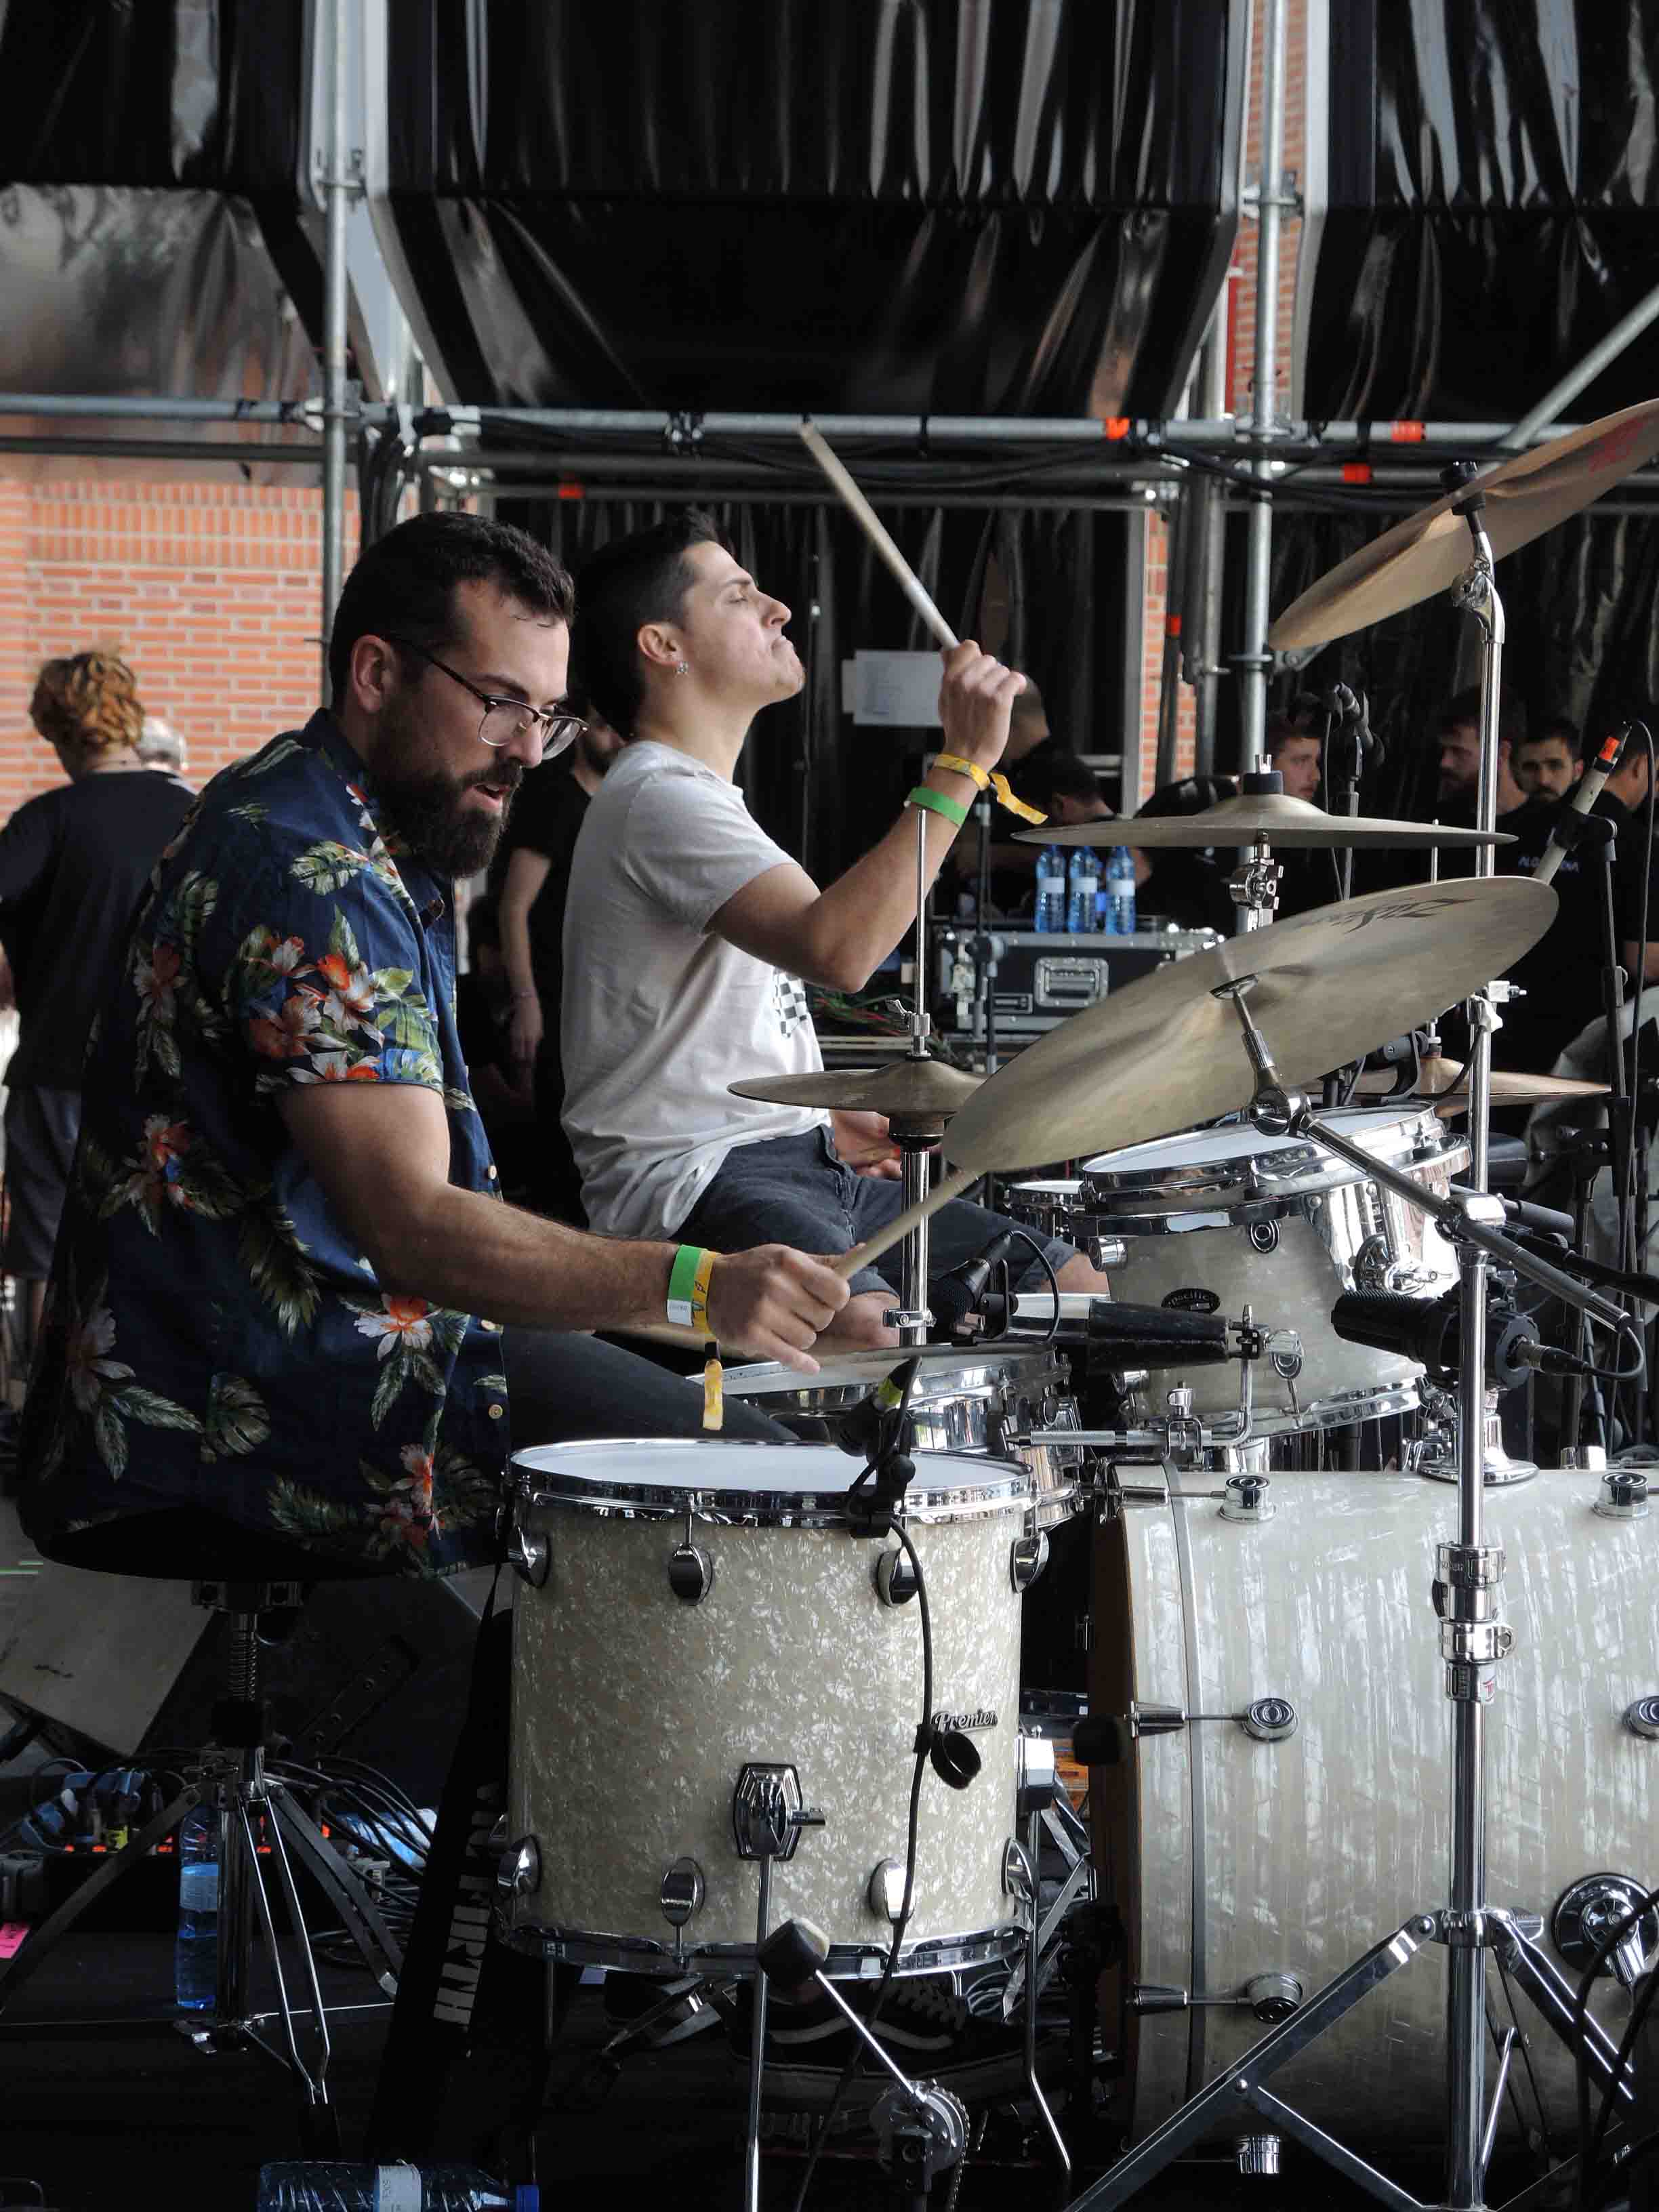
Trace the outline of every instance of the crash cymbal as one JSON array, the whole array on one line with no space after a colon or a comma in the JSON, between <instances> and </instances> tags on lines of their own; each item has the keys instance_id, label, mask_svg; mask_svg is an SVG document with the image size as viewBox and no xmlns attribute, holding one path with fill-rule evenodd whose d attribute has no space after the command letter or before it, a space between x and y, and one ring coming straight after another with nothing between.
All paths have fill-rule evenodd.
<instances>
[{"instance_id":1,"label":"crash cymbal","mask_svg":"<svg viewBox=\"0 0 1659 2212\"><path fill-rule=\"evenodd\" d=\"M871 1111L890 1116L918 1115L947 1116L956 1112L981 1089L983 1079L964 1073L945 1061L929 1058L908 1058L875 1069L841 1068L805 1076L754 1078L728 1086L734 1095L781 1103L848 1111Z\"/></svg>"},{"instance_id":2,"label":"crash cymbal","mask_svg":"<svg viewBox=\"0 0 1659 2212\"><path fill-rule=\"evenodd\" d=\"M1504 1104L1550 1103L1583 1097L1608 1095L1609 1085L1583 1080L1493 1068L1491 1072L1491 1097L1493 1103ZM1425 1061L1419 1087L1408 1096L1418 1100L1431 1098L1458 1113L1467 1109L1470 1094L1462 1085L1463 1069L1456 1061L1443 1060ZM1362 1071L1355 1095L1372 1097L1388 1093L1393 1083L1393 1074L1387 1070Z\"/></svg>"},{"instance_id":3,"label":"crash cymbal","mask_svg":"<svg viewBox=\"0 0 1659 2212\"><path fill-rule=\"evenodd\" d=\"M1467 523L1454 509L1473 487L1466 485L1400 523L1319 579L1279 616L1267 633L1269 645L1278 649L1316 646L1352 632L1449 589L1472 563L1473 542ZM1512 552L1589 505L1659 452L1659 401L1650 401L1602 418L1537 448L1513 456L1473 482L1486 496L1483 520L1495 558Z\"/></svg>"},{"instance_id":4,"label":"crash cymbal","mask_svg":"<svg viewBox=\"0 0 1659 2212\"><path fill-rule=\"evenodd\" d=\"M1506 844L1515 842L1510 835L1388 818L1334 815L1297 798L1279 793L1229 799L1190 816L1121 817L1017 832L1016 842L1036 845L1126 845L1140 848L1238 847L1262 836L1280 850L1320 848L1416 848Z\"/></svg>"},{"instance_id":5,"label":"crash cymbal","mask_svg":"<svg viewBox=\"0 0 1659 2212\"><path fill-rule=\"evenodd\" d=\"M986 1082L951 1121L943 1147L957 1167L923 1204L929 1212L984 1171L1010 1171L1123 1147L1247 1107L1255 1079L1234 1006L1214 993L1232 981L1255 977L1246 1002L1279 1066L1287 1072L1338 1066L1426 1021L1502 973L1544 933L1557 909L1553 891L1527 877L1449 882L1373 894L1299 915L1158 968L1048 1032ZM837 1270L867 1264L907 1233L924 1208L908 1209Z\"/></svg>"}]
</instances>

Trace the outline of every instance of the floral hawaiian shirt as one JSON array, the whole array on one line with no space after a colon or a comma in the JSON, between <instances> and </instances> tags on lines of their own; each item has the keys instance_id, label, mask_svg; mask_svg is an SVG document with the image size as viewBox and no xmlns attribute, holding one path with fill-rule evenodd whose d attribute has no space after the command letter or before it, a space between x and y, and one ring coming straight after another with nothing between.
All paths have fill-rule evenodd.
<instances>
[{"instance_id":1,"label":"floral hawaiian shirt","mask_svg":"<svg viewBox=\"0 0 1659 2212\"><path fill-rule=\"evenodd\" d=\"M448 1113L453 1182L494 1195L495 1172L467 1081L454 1015L454 939L447 888L380 830L365 768L327 714L215 778L160 862L137 915L123 980L101 1014L85 1071L82 1126L21 1436L25 1522L36 1539L125 1515L192 1504L376 1571L441 1573L491 1557L508 1438L500 1334L490 1322L383 1291L286 1131L276 1102L287 1086L326 1082L409 1083L441 1093Z\"/></svg>"}]
</instances>

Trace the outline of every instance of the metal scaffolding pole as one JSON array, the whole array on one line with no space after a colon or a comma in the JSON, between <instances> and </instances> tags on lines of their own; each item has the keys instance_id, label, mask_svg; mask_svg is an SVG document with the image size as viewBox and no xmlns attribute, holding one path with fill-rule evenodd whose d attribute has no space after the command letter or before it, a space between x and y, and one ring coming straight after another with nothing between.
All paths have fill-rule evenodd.
<instances>
[{"instance_id":1,"label":"metal scaffolding pole","mask_svg":"<svg viewBox=\"0 0 1659 2212\"><path fill-rule=\"evenodd\" d=\"M319 699L325 705L330 696L327 662L329 636L343 576L347 409L347 228L351 189L347 158L348 39L350 18L347 0L331 0L324 16L330 40L329 81L329 133L324 187L325 217L324 368L325 380L323 508Z\"/></svg>"},{"instance_id":2,"label":"metal scaffolding pole","mask_svg":"<svg viewBox=\"0 0 1659 2212\"><path fill-rule=\"evenodd\" d=\"M1188 587L1184 595L1182 641L1183 672L1194 693L1194 772L1202 775L1214 773L1218 678L1223 672L1219 653L1226 502L1225 486L1206 471L1194 475L1185 495L1190 507L1192 546L1187 566ZM1218 416L1226 404L1227 335L1231 292L1224 283L1200 358L1197 398L1200 410L1210 417Z\"/></svg>"},{"instance_id":3,"label":"metal scaffolding pole","mask_svg":"<svg viewBox=\"0 0 1659 2212\"><path fill-rule=\"evenodd\" d=\"M1272 485L1275 465L1267 456L1275 443L1275 406L1278 359L1280 216L1285 200L1283 167L1286 0L1267 0L1262 58L1261 157L1257 194L1258 235L1252 439L1257 454L1252 473L1265 487ZM1264 751L1267 674L1272 662L1266 638L1269 623L1273 514L1270 493L1266 489L1253 500L1249 517L1243 636L1239 655L1242 760L1246 769L1254 768Z\"/></svg>"}]
</instances>

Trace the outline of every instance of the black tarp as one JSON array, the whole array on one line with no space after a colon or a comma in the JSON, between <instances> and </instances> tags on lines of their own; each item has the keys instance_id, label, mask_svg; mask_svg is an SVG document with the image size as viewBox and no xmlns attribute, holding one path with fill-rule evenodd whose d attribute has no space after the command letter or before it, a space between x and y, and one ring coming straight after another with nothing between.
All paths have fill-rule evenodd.
<instances>
[{"instance_id":1,"label":"black tarp","mask_svg":"<svg viewBox=\"0 0 1659 2212\"><path fill-rule=\"evenodd\" d=\"M452 395L479 403L997 414L1162 414L1176 400L1224 274L1233 237L1245 10L1243 0L718 0L666 7L659 0L401 0L389 15L386 206L414 295L408 302Z\"/></svg>"},{"instance_id":2,"label":"black tarp","mask_svg":"<svg viewBox=\"0 0 1659 2212\"><path fill-rule=\"evenodd\" d=\"M307 66L303 8L249 0L33 0L0 9L0 392L239 398L293 397L310 387L311 341L322 310L319 263L301 233L298 174Z\"/></svg>"},{"instance_id":3,"label":"black tarp","mask_svg":"<svg viewBox=\"0 0 1659 2212\"><path fill-rule=\"evenodd\" d=\"M1304 411L1313 418L1510 422L1528 410L1659 281L1659 42L1653 0L1344 0L1331 10L1328 209L1309 318ZM1575 416L1589 420L1659 391L1659 332L1652 327L1574 404Z\"/></svg>"}]
</instances>

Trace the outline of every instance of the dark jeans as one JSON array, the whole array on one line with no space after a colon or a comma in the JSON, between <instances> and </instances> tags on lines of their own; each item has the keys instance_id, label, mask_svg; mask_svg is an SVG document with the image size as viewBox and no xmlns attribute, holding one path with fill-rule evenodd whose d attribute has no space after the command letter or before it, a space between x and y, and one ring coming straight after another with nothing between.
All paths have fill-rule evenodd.
<instances>
[{"instance_id":1,"label":"dark jeans","mask_svg":"<svg viewBox=\"0 0 1659 2212\"><path fill-rule=\"evenodd\" d=\"M631 1352L589 1335L514 1327L502 1332L503 1367L507 1377L510 1420L514 1449L581 1439L702 1437L702 1382L683 1379ZM782 1443L794 1442L789 1432L746 1404L726 1397L722 1434Z\"/></svg>"},{"instance_id":2,"label":"dark jeans","mask_svg":"<svg viewBox=\"0 0 1659 2212\"><path fill-rule=\"evenodd\" d=\"M882 1230L903 1209L902 1186L896 1181L860 1176L840 1160L827 1127L798 1136L767 1139L735 1148L728 1156L676 1235L680 1241L723 1250L742 1250L775 1242L812 1255L842 1255ZM931 1218L930 1273L942 1274L976 1255L999 1234L1018 1224L968 1200L951 1200ZM899 1290L902 1248L896 1247L850 1279L852 1293ZM1076 1255L1076 1249L1060 1240L1036 1237L1055 1270ZM1018 1290L1036 1291L1047 1283L1036 1258L1015 1279Z\"/></svg>"}]
</instances>

